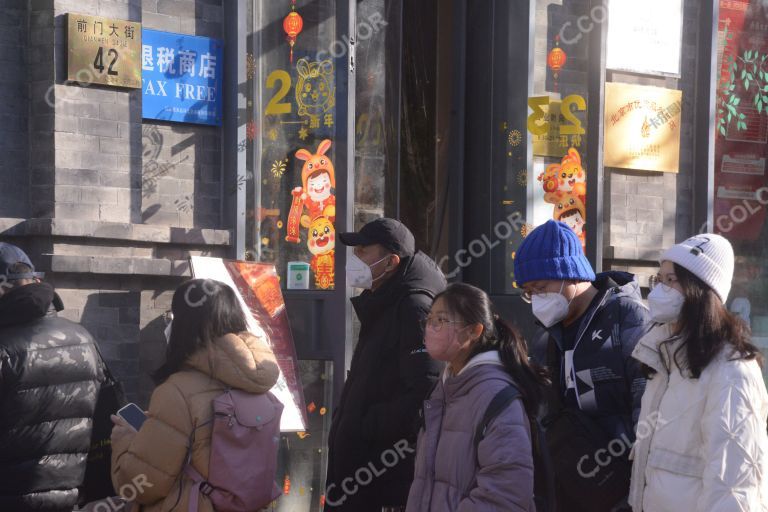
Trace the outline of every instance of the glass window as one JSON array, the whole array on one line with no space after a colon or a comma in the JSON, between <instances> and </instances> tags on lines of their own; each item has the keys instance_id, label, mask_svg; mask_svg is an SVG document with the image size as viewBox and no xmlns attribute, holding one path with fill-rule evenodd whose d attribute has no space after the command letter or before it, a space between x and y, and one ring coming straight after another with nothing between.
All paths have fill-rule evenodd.
<instances>
[{"instance_id":1,"label":"glass window","mask_svg":"<svg viewBox=\"0 0 768 512\"><path fill-rule=\"evenodd\" d=\"M515 251L529 231L551 219L560 220L571 226L586 246L586 185L587 111L589 100L587 93L588 36L567 31L581 17L589 14L589 3L567 0L560 2L537 0L535 5L532 61L528 64L533 73L527 89L529 94L526 98L516 89L502 85L503 97L495 111L493 133L492 224L488 244L499 242L506 245L505 251L495 251L491 282L494 294L515 293L514 270ZM527 102L527 124L522 126L511 121L520 109L520 102ZM519 75L528 71L511 67L501 79L519 82ZM510 45L508 52L518 52L517 48ZM475 251L480 251L480 244L476 243Z\"/></svg>"},{"instance_id":2,"label":"glass window","mask_svg":"<svg viewBox=\"0 0 768 512\"><path fill-rule=\"evenodd\" d=\"M395 129L398 115L399 85L399 26L399 16L401 0L362 0L357 5L356 89L355 102L355 189L354 212L355 229L376 218L396 215L398 167L397 159L399 130Z\"/></svg>"},{"instance_id":3,"label":"glass window","mask_svg":"<svg viewBox=\"0 0 768 512\"><path fill-rule=\"evenodd\" d=\"M338 3L333 0L272 0L253 2L255 26L247 65L252 93L248 100L249 119L246 145L249 174L256 179L249 181L246 246L249 256L259 261L275 263L285 288L329 290L334 288L336 181L334 165L337 141L346 135L337 133L337 99L336 66L346 62L347 43L338 39L335 14Z\"/></svg>"},{"instance_id":4,"label":"glass window","mask_svg":"<svg viewBox=\"0 0 768 512\"><path fill-rule=\"evenodd\" d=\"M271 509L280 512L304 511L311 512L320 512L323 508L325 497L325 485L327 461L327 450L326 441L329 434L333 410L332 403L333 364L327 361L307 360L299 360L299 370L307 411L308 431L299 433L283 433L281 437L281 447L278 458L277 474L283 494Z\"/></svg>"},{"instance_id":5,"label":"glass window","mask_svg":"<svg viewBox=\"0 0 768 512\"><path fill-rule=\"evenodd\" d=\"M751 327L754 341L768 354L768 239L768 227L766 211L768 204L768 180L766 173L766 160L768 154L768 6L763 0L721 0L719 4L717 118L716 122L714 216L715 231L729 239L734 246L736 257L734 282L728 301L729 309L744 318Z\"/></svg>"}]
</instances>

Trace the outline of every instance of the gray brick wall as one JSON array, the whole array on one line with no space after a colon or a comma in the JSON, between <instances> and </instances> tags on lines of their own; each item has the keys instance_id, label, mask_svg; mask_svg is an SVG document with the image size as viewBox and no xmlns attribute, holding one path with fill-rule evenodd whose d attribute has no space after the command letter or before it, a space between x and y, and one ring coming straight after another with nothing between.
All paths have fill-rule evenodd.
<instances>
[{"instance_id":1,"label":"gray brick wall","mask_svg":"<svg viewBox=\"0 0 768 512\"><path fill-rule=\"evenodd\" d=\"M221 155L220 128L148 121L143 124L142 150L143 170L141 197L141 221L145 223L185 227L219 228L222 222ZM218 38L222 38L222 0L142 0L142 21L145 28Z\"/></svg>"},{"instance_id":2,"label":"gray brick wall","mask_svg":"<svg viewBox=\"0 0 768 512\"><path fill-rule=\"evenodd\" d=\"M221 230L221 139L220 128L141 121L141 92L67 81L66 13L73 12L141 21L149 28L222 38L222 0L0 0L0 180L0 218L14 217L29 220L0 222L0 239L22 246L61 294L66 307L63 316L83 324L95 336L116 376L123 382L129 399L146 406L154 384L150 375L165 358L162 314L169 309L173 291L189 274L189 255L229 256L229 234Z\"/></svg>"},{"instance_id":3,"label":"gray brick wall","mask_svg":"<svg viewBox=\"0 0 768 512\"><path fill-rule=\"evenodd\" d=\"M681 69L681 79L641 76L616 72L608 73L608 81L661 87L683 90L683 96L679 174L605 168L605 212L609 216L605 225L606 267L637 272L641 282L646 283L649 275L656 272L657 260L661 250L692 235L693 161L693 150L696 43L698 36L698 24L699 6L695 0L684 0L684 18Z\"/></svg>"},{"instance_id":4,"label":"gray brick wall","mask_svg":"<svg viewBox=\"0 0 768 512\"><path fill-rule=\"evenodd\" d=\"M28 133L29 121L27 105L29 94L27 83L27 62L26 49L28 14L27 0L0 0L0 78L0 190L13 191L0 201L0 217L11 217L26 218L29 211L28 193L29 183L28 164L29 144Z\"/></svg>"}]
</instances>

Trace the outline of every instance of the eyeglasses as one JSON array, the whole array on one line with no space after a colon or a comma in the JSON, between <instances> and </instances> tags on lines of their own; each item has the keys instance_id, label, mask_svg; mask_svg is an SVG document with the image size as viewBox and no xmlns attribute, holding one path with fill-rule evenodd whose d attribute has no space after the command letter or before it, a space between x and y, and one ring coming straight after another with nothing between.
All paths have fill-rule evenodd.
<instances>
[{"instance_id":1,"label":"eyeglasses","mask_svg":"<svg viewBox=\"0 0 768 512\"><path fill-rule=\"evenodd\" d=\"M425 331L428 326L433 332L440 332L444 325L451 324L461 324L466 323L461 321L454 321L443 318L428 317L422 321L422 327Z\"/></svg>"},{"instance_id":2,"label":"eyeglasses","mask_svg":"<svg viewBox=\"0 0 768 512\"><path fill-rule=\"evenodd\" d=\"M661 284L667 292L677 282L676 278L673 278L667 282L664 282L661 276L658 274L649 277L649 289L652 290Z\"/></svg>"},{"instance_id":3,"label":"eyeglasses","mask_svg":"<svg viewBox=\"0 0 768 512\"><path fill-rule=\"evenodd\" d=\"M531 304L533 296L548 293L546 289L541 288L531 291L525 291L521 294L521 298L525 303Z\"/></svg>"}]
</instances>

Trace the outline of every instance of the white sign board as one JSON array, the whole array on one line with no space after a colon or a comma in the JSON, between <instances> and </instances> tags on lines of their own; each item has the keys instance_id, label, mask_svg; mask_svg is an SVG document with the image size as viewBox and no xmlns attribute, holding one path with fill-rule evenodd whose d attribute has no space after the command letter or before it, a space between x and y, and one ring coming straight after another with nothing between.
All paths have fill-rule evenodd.
<instances>
[{"instance_id":1,"label":"white sign board","mask_svg":"<svg viewBox=\"0 0 768 512\"><path fill-rule=\"evenodd\" d=\"M608 23L606 69L623 70L643 74L680 76L683 15L682 0L608 0Z\"/></svg>"}]
</instances>

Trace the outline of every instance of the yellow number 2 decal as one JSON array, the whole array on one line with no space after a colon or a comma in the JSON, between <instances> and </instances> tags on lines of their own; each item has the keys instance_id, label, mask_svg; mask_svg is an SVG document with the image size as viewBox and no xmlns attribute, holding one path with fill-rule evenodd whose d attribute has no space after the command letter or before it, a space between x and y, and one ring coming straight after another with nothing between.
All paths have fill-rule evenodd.
<instances>
[{"instance_id":1,"label":"yellow number 2 decal","mask_svg":"<svg viewBox=\"0 0 768 512\"><path fill-rule=\"evenodd\" d=\"M268 75L266 83L267 88L274 88L278 80L281 84L281 87L268 103L265 113L267 115L273 115L290 114L292 110L292 104L289 102L280 102L287 96L290 89L291 82L291 78L289 73L283 70L276 70Z\"/></svg>"},{"instance_id":2,"label":"yellow number 2 decal","mask_svg":"<svg viewBox=\"0 0 768 512\"><path fill-rule=\"evenodd\" d=\"M561 113L567 122L560 125L560 135L582 135L586 133L586 131L582 126L581 122L575 115L570 105L575 105L577 111L585 111L587 107L584 97L579 95L569 95L563 99L561 106Z\"/></svg>"},{"instance_id":3,"label":"yellow number 2 decal","mask_svg":"<svg viewBox=\"0 0 768 512\"><path fill-rule=\"evenodd\" d=\"M549 96L528 97L528 105L534 112L528 117L527 128L530 133L534 135L544 135L548 133L549 129L549 122L546 121L546 113L543 107L548 106L550 100Z\"/></svg>"}]
</instances>

